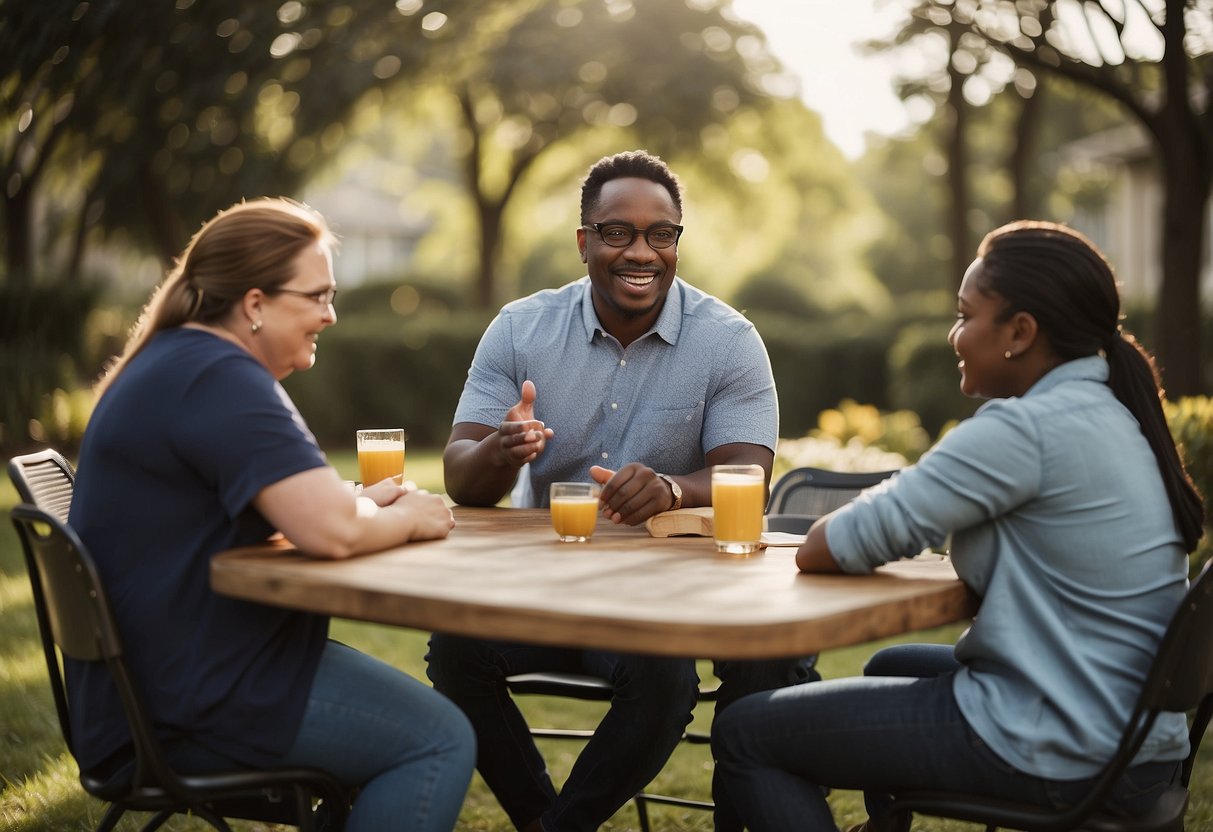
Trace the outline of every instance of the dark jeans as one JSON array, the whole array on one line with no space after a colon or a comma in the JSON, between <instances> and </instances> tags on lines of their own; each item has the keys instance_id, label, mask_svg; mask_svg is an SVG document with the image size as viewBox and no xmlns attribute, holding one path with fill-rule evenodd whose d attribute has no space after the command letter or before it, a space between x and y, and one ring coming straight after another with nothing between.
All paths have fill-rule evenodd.
<instances>
[{"instance_id":1,"label":"dark jeans","mask_svg":"<svg viewBox=\"0 0 1213 832\"><path fill-rule=\"evenodd\" d=\"M878 652L864 672L872 675L756 694L734 705L715 723L712 743L729 795L749 828L755 832L801 830L837 832L822 787L863 790L870 815L879 820L888 802L888 794L899 790L937 788L1021 800L1059 808L1072 805L1089 790L1092 780L1053 781L1025 774L1005 763L971 730L958 709L952 691L951 647L913 646ZM1114 790L1111 805L1133 815L1148 809L1177 772L1178 761L1133 766Z\"/></svg>"},{"instance_id":2,"label":"dark jeans","mask_svg":"<svg viewBox=\"0 0 1213 832\"><path fill-rule=\"evenodd\" d=\"M436 689L458 704L471 721L478 739L478 770L512 821L519 828L540 817L546 832L593 832L659 773L690 721L697 697L698 678L693 660L492 642L435 633L430 640L427 672ZM505 686L507 676L533 672L562 672L592 675L609 681L615 690L610 707L575 763L558 795L526 723ZM787 684L798 661L771 662L719 662L716 669L722 684L717 711L745 694L764 689L768 683Z\"/></svg>"}]
</instances>

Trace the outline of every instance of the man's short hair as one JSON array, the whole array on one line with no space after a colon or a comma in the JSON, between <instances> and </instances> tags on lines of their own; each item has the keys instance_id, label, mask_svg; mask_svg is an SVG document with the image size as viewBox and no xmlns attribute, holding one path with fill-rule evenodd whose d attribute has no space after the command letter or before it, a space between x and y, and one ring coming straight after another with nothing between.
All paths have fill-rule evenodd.
<instances>
[{"instance_id":1,"label":"man's short hair","mask_svg":"<svg viewBox=\"0 0 1213 832\"><path fill-rule=\"evenodd\" d=\"M644 150L633 150L602 158L591 167L582 185L581 202L581 222L586 223L597 204L603 186L609 181L620 178L632 177L650 180L667 188L680 217L682 213L681 187L677 178L661 158Z\"/></svg>"}]
</instances>

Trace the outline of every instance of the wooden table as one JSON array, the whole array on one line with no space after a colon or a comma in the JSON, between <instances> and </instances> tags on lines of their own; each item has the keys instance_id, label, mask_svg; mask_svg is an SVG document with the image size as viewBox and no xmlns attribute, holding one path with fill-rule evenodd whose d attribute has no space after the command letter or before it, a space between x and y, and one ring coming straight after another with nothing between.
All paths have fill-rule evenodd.
<instances>
[{"instance_id":1,"label":"wooden table","mask_svg":"<svg viewBox=\"0 0 1213 832\"><path fill-rule=\"evenodd\" d=\"M556 541L547 510L456 507L456 526L448 538L339 561L309 558L283 542L221 552L212 562L211 579L215 591L228 596L341 617L496 639L700 658L765 658L808 654L964 619L976 613L976 601L945 559L918 559L886 565L871 576L806 575L796 572L792 547L772 547L745 559L718 555L710 537L651 538L642 527L615 526L602 520L589 544L567 544Z\"/></svg>"}]
</instances>

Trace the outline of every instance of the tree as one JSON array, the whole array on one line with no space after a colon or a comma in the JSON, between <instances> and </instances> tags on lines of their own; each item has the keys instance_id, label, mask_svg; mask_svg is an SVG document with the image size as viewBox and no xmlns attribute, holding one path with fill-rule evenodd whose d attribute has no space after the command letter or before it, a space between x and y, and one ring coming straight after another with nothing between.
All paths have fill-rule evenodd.
<instances>
[{"instance_id":1,"label":"tree","mask_svg":"<svg viewBox=\"0 0 1213 832\"><path fill-rule=\"evenodd\" d=\"M502 220L516 187L544 152L568 138L593 130L617 129L668 158L681 148L698 147L704 127L719 124L769 98L762 86L765 76L779 71L758 29L732 19L724 2L668 2L618 3L589 0L558 2L546 0L501 6L460 42L448 40L446 58L431 64L436 77L454 89L465 134L463 165L467 187L477 209L479 256L474 301L487 308L499 303L496 272L500 257Z\"/></svg>"},{"instance_id":2,"label":"tree","mask_svg":"<svg viewBox=\"0 0 1213 832\"><path fill-rule=\"evenodd\" d=\"M350 113L370 110L375 93L401 75L412 74L425 59L434 40L427 33L447 22L445 0L421 2L365 0L288 0L274 4L219 0L166 2L41 0L4 3L0 23L0 164L3 264L0 286L0 386L8 393L0 403L0 445L24 442L24 425L42 409L45 392L69 383L85 341L81 334L96 293L77 275L91 228L122 237L158 253L166 263L182 249L190 231L219 209L245 197L293 193L325 157L342 146Z\"/></svg>"},{"instance_id":3,"label":"tree","mask_svg":"<svg viewBox=\"0 0 1213 832\"><path fill-rule=\"evenodd\" d=\"M166 262L179 252L191 230L217 210L243 197L294 192L324 157L339 150L346 132L344 121L378 89L419 69L434 40L426 34L426 21L447 20L444 0L419 3L384 4L375 0L288 0L280 5L227 0L149 4L132 0L103 3L50 0L18 4L0 20L0 80L2 147L4 234L8 280L29 280L35 269L34 207L48 171L83 161L76 233L90 224L125 233L154 249Z\"/></svg>"},{"instance_id":4,"label":"tree","mask_svg":"<svg viewBox=\"0 0 1213 832\"><path fill-rule=\"evenodd\" d=\"M1084 2L1033 0L926 0L917 4L916 12L952 22L1035 73L1066 78L1116 101L1144 127L1157 149L1163 192L1161 248L1162 279L1153 328L1154 346L1172 395L1193 395L1202 390L1199 354L1194 345L1200 342L1200 273L1210 192L1213 187L1213 41L1209 20L1213 18L1213 0L1088 0Z\"/></svg>"}]
</instances>

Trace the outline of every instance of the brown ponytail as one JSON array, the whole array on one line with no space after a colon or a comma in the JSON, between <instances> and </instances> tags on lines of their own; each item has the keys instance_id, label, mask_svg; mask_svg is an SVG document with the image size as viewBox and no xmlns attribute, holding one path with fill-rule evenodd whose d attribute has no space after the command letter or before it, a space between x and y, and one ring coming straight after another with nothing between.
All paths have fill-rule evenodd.
<instances>
[{"instance_id":1,"label":"brown ponytail","mask_svg":"<svg viewBox=\"0 0 1213 832\"><path fill-rule=\"evenodd\" d=\"M136 323L121 355L114 359L94 389L99 398L134 356L159 332L190 322L213 324L227 317L248 291L254 288L275 289L292 278L293 260L313 242L332 243L332 236L322 216L300 203L284 198L264 198L232 205L204 224L191 240L161 285L154 291Z\"/></svg>"}]
</instances>

